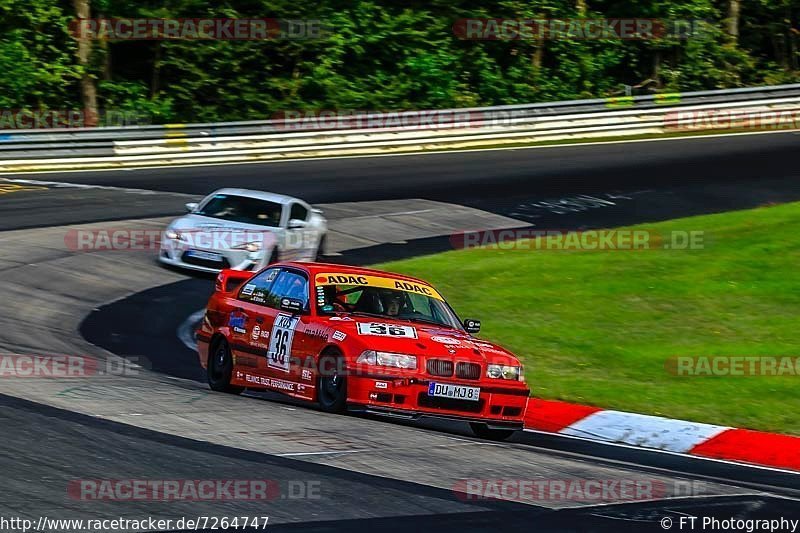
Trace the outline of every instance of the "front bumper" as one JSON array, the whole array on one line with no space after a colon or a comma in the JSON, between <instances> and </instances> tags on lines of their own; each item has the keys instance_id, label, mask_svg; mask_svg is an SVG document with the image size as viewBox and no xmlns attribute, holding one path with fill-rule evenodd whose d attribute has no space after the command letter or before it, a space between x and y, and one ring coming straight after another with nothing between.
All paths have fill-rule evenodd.
<instances>
[{"instance_id":1,"label":"front bumper","mask_svg":"<svg viewBox=\"0 0 800 533\"><path fill-rule=\"evenodd\" d=\"M489 422L494 427L521 428L530 390L521 382L511 382L497 383L480 380L473 381L419 377L401 377L385 375L361 374L348 377L348 404L354 410L409 419L415 419L425 416L471 421ZM428 395L428 385L431 381L481 388L478 401L434 397Z\"/></svg>"},{"instance_id":2,"label":"front bumper","mask_svg":"<svg viewBox=\"0 0 800 533\"><path fill-rule=\"evenodd\" d=\"M197 251L217 254L224 259L220 262L190 258L187 254L190 249L173 246L170 242L161 246L158 259L161 263L181 268L210 273L216 273L223 269L229 269L252 271L260 269L264 262L265 252L254 253L243 250L219 250L191 249Z\"/></svg>"}]
</instances>

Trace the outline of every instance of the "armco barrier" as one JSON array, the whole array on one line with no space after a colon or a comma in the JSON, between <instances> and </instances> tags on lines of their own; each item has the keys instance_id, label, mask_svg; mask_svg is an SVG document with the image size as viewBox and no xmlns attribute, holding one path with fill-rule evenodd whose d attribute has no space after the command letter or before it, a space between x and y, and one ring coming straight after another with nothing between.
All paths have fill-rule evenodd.
<instances>
[{"instance_id":1,"label":"armco barrier","mask_svg":"<svg viewBox=\"0 0 800 533\"><path fill-rule=\"evenodd\" d=\"M659 135L681 131L681 113L699 113L709 109L724 113L728 128L742 126L753 113L785 113L800 117L800 84L689 93L447 110L436 111L436 127L381 127L354 129L322 127L308 131L303 120L274 120L205 124L174 124L155 126L45 130L4 131L0 138L0 171L52 170L78 168L131 167L147 165L269 160L287 158L386 153L591 139ZM358 123L380 122L387 114L369 113L350 117L346 121ZM692 130L716 129L713 120Z\"/></svg>"}]
</instances>

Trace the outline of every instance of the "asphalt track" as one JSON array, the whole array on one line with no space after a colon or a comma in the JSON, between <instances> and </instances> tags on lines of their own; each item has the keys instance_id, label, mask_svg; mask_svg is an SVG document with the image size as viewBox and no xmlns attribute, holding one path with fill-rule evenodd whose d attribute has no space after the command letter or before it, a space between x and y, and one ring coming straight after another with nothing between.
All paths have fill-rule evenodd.
<instances>
[{"instance_id":1,"label":"asphalt track","mask_svg":"<svg viewBox=\"0 0 800 533\"><path fill-rule=\"evenodd\" d=\"M5 482L0 489L0 516L152 516L268 514L278 530L475 530L661 530L658 519L689 514L745 518L798 516L800 484L796 475L534 434L518 435L508 444L481 443L459 424L406 424L356 417L330 417L291 402L263 400L263 395L239 398L208 394L191 354L175 339L175 326L204 301L210 282L159 269L150 259L131 255L68 254L57 246L66 224L177 214L184 200L222 186L245 186L301 195L313 202L424 198L474 206L542 227L563 228L609 226L741 208L800 199L799 171L793 163L800 138L790 133L714 139L559 148L132 171L48 174L5 177L110 187L115 189L60 187L14 192L1 197L0 229L43 228L9 232L0 249L20 251L0 258L10 312L0 318L0 350L20 353L48 350L105 357L112 353L130 357L146 355L151 371L135 377L76 383L14 380L2 389L0 416L5 436L0 442L0 466ZM92 478L182 479L266 477L285 485L291 481L319 481L322 496L313 500L221 503L81 502L68 498L65 488L70 480ZM688 482L703 488L689 498L670 492L672 499L605 506L570 505L566 502L466 502L452 490L457 479L494 477L534 479L660 479L669 487ZM377 245L343 256L352 263L447 248L446 239L424 239L400 245ZM160 191L156 195L121 190ZM103 282L105 273L121 281Z\"/></svg>"}]
</instances>

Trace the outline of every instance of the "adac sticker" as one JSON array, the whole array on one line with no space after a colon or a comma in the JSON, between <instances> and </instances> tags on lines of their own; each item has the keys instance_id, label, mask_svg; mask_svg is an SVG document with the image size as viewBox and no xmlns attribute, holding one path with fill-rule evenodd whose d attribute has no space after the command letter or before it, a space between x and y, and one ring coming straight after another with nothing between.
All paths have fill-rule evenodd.
<instances>
[{"instance_id":1,"label":"adac sticker","mask_svg":"<svg viewBox=\"0 0 800 533\"><path fill-rule=\"evenodd\" d=\"M316 275L315 279L316 285L349 285L393 289L428 296L440 300L444 300L434 288L427 284L411 281L379 276L338 273L321 273Z\"/></svg>"}]
</instances>

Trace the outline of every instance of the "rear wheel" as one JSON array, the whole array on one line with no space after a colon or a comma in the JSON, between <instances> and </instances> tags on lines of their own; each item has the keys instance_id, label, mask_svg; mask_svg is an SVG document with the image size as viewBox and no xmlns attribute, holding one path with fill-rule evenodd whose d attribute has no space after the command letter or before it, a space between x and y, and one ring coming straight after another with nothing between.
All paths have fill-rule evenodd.
<instances>
[{"instance_id":1,"label":"rear wheel","mask_svg":"<svg viewBox=\"0 0 800 533\"><path fill-rule=\"evenodd\" d=\"M487 424L481 423L470 423L471 428L477 437L484 439L496 441L502 441L508 439L516 431L511 429L501 429L489 428Z\"/></svg>"},{"instance_id":2,"label":"rear wheel","mask_svg":"<svg viewBox=\"0 0 800 533\"><path fill-rule=\"evenodd\" d=\"M341 413L346 410L347 392L347 381L344 369L342 364L343 360L340 354L328 353L320 356L319 361L318 384L318 401L321 409L326 412L337 413Z\"/></svg>"},{"instance_id":3,"label":"rear wheel","mask_svg":"<svg viewBox=\"0 0 800 533\"><path fill-rule=\"evenodd\" d=\"M233 364L232 356L228 344L223 338L213 345L213 349L210 351L209 356L207 372L207 378L210 388L215 391L235 394L239 394L245 389L242 387L234 386L230 384L232 374Z\"/></svg>"}]
</instances>

